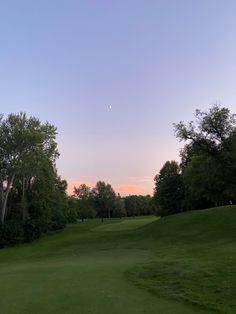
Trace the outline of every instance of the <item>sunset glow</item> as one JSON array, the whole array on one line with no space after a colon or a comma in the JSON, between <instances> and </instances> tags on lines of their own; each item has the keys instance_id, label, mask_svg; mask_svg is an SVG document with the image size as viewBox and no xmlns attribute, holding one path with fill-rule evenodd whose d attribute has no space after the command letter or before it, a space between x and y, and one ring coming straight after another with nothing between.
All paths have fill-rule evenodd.
<instances>
[{"instance_id":1,"label":"sunset glow","mask_svg":"<svg viewBox=\"0 0 236 314\"><path fill-rule=\"evenodd\" d=\"M139 2L131 1L43 1L13 1L14 5L2 0L0 14L0 32L2 45L0 51L1 68L0 75L0 101L2 105L1 112L5 114L22 111L56 125L58 133L57 140L60 157L57 161L58 174L68 181L68 193L72 194L74 186L85 183L92 187L99 180L110 183L116 191L124 195L136 193L141 194L152 194L154 186L153 179L167 160L179 160L179 150L182 145L174 136L173 123L191 120L195 109L205 110L214 103L220 103L234 112L236 107L235 78L236 68L235 57L236 53L235 32L236 27L235 10L235 3L218 1L145 1Z\"/></svg>"},{"instance_id":2,"label":"sunset glow","mask_svg":"<svg viewBox=\"0 0 236 314\"><path fill-rule=\"evenodd\" d=\"M139 179L141 180L136 183L138 184L124 184L126 183L121 184L117 184L113 185L115 192L120 194L121 196L125 196L133 194L144 195L151 194L149 193L150 189L149 185L153 185L153 182L148 181L147 187L141 182L143 182L147 183L147 181L142 181L142 178ZM87 181L70 179L68 181L67 179L68 186L67 191L68 195L73 195L74 187L78 187L82 184L85 184L91 188L95 187L96 183L95 181Z\"/></svg>"}]
</instances>

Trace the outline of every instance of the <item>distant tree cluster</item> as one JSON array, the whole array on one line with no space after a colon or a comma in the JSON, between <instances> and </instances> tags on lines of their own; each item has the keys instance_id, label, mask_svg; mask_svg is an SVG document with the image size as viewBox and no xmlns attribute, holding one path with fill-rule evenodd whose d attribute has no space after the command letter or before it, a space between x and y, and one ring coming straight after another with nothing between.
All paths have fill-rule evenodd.
<instances>
[{"instance_id":1,"label":"distant tree cluster","mask_svg":"<svg viewBox=\"0 0 236 314\"><path fill-rule=\"evenodd\" d=\"M236 204L236 115L230 113L229 109L215 105L206 112L197 111L195 112L196 121L186 124L182 122L174 125L176 136L182 141L186 142L185 147L180 151L181 161L179 165L176 161L167 161L155 179L154 201L160 215L167 215L193 209L201 209L209 207L230 204Z\"/></svg>"},{"instance_id":2,"label":"distant tree cluster","mask_svg":"<svg viewBox=\"0 0 236 314\"><path fill-rule=\"evenodd\" d=\"M75 212L77 212L77 217L83 221L86 219L96 217L101 218L102 222L106 218L120 218L128 216L150 215L154 213L152 199L149 195L145 196L132 195L125 197L121 197L118 192L117 196L111 185L101 181L99 181L94 188L90 188L84 184L74 188L74 195L70 198L70 202L73 203L73 207L75 208Z\"/></svg>"}]
</instances>

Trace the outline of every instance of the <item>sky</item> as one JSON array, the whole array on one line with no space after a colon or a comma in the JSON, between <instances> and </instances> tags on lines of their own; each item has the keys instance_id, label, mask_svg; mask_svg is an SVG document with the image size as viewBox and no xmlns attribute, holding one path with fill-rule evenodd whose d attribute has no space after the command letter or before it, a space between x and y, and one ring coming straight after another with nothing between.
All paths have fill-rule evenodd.
<instances>
[{"instance_id":1,"label":"sky","mask_svg":"<svg viewBox=\"0 0 236 314\"><path fill-rule=\"evenodd\" d=\"M193 119L195 109L207 110L211 106L216 103L229 108L234 114L236 110L236 1L226 0L118 0L42 0L38 1L28 0L0 0L0 112L5 114L23 111L55 125L58 129L57 141L60 157L57 163L58 173L68 181L68 192L72 193L73 187L83 183L93 186L99 179L108 182L122 195L137 194L152 194L154 185L153 179L167 160L179 160L179 149L184 145L175 138L173 124L182 120L187 122Z\"/></svg>"}]
</instances>

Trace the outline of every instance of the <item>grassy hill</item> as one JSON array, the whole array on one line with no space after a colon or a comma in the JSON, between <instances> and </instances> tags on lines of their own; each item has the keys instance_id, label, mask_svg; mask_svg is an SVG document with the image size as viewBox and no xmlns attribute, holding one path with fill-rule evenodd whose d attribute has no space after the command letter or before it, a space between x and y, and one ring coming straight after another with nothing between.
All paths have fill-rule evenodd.
<instances>
[{"instance_id":1,"label":"grassy hill","mask_svg":"<svg viewBox=\"0 0 236 314\"><path fill-rule=\"evenodd\" d=\"M106 221L105 223L95 220L68 226L63 232L42 239L31 244L7 249L0 250L0 276L1 280L0 291L0 313L7 314L51 314L56 313L77 314L136 313L186 314L199 313L236 313L236 303L235 299L236 287L236 206L231 206L200 211L196 211L163 218L158 220L153 217Z\"/></svg>"},{"instance_id":2,"label":"grassy hill","mask_svg":"<svg viewBox=\"0 0 236 314\"><path fill-rule=\"evenodd\" d=\"M128 272L128 276L137 284L156 294L181 301L185 301L216 312L225 313L236 313L236 302L235 298L236 292L236 206L226 206L206 210L189 212L164 218L140 230L139 238L144 237L149 244L148 245L155 253L156 259L148 264L136 267Z\"/></svg>"}]
</instances>

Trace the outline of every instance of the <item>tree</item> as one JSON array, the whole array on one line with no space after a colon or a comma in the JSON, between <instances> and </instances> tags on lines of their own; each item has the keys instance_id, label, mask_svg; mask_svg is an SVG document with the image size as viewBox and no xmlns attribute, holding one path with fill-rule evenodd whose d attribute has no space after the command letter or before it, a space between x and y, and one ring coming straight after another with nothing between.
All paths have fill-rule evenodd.
<instances>
[{"instance_id":1,"label":"tree","mask_svg":"<svg viewBox=\"0 0 236 314\"><path fill-rule=\"evenodd\" d=\"M154 201L158 207L158 213L162 216L168 215L183 211L182 203L184 195L184 188L182 178L180 172L180 168L177 162L173 161L167 161L164 165L160 171L158 175L155 176L155 184L154 197Z\"/></svg>"},{"instance_id":2,"label":"tree","mask_svg":"<svg viewBox=\"0 0 236 314\"><path fill-rule=\"evenodd\" d=\"M118 194L118 195L115 200L114 204L113 213L113 217L119 217L120 219L125 216L126 216L125 203L123 199L121 197L119 193Z\"/></svg>"},{"instance_id":3,"label":"tree","mask_svg":"<svg viewBox=\"0 0 236 314\"><path fill-rule=\"evenodd\" d=\"M92 206L92 195L91 188L84 184L81 184L78 188L74 187L74 196L77 200L77 210L78 216L82 221L83 223L84 219L91 218L95 216L95 214L94 210Z\"/></svg>"},{"instance_id":4,"label":"tree","mask_svg":"<svg viewBox=\"0 0 236 314\"><path fill-rule=\"evenodd\" d=\"M104 217L106 217L111 218L112 214L112 210L114 207L116 196L115 192L110 184L106 184L105 182L99 181L93 189L92 191L95 205L98 215L101 219L103 222Z\"/></svg>"},{"instance_id":5,"label":"tree","mask_svg":"<svg viewBox=\"0 0 236 314\"><path fill-rule=\"evenodd\" d=\"M66 216L68 224L69 223L75 223L77 222L78 214L78 201L75 197L71 196L72 197L68 197L67 202Z\"/></svg>"},{"instance_id":6,"label":"tree","mask_svg":"<svg viewBox=\"0 0 236 314\"><path fill-rule=\"evenodd\" d=\"M60 229L64 227L66 223L68 204L66 190L67 186L67 182L58 176L55 164L56 159L59 155L57 150L56 135L56 128L47 122L43 124L40 120L34 117L27 117L25 113L11 114L6 117L0 116L0 224L0 235L1 233L0 246L2 247L15 244L23 241L28 242L38 237L43 233Z\"/></svg>"},{"instance_id":7,"label":"tree","mask_svg":"<svg viewBox=\"0 0 236 314\"><path fill-rule=\"evenodd\" d=\"M125 197L125 206L127 214L127 216L132 217L130 216L134 217L138 215L138 206L137 195L130 195Z\"/></svg>"},{"instance_id":8,"label":"tree","mask_svg":"<svg viewBox=\"0 0 236 314\"><path fill-rule=\"evenodd\" d=\"M147 196L141 195L130 195L125 197L124 197L126 213L127 213L127 216L132 216L134 217L140 215L148 215L153 214L154 210L152 202L152 199L150 195L145 195Z\"/></svg>"},{"instance_id":9,"label":"tree","mask_svg":"<svg viewBox=\"0 0 236 314\"><path fill-rule=\"evenodd\" d=\"M196 121L185 124L182 122L174 125L177 138L181 140L187 141L187 143L181 152L181 165L183 173L183 177L192 199L199 200L204 198L207 201L206 204L211 203L215 205L221 205L236 202L236 148L236 115L230 113L229 109L214 105L208 112L195 111Z\"/></svg>"},{"instance_id":10,"label":"tree","mask_svg":"<svg viewBox=\"0 0 236 314\"><path fill-rule=\"evenodd\" d=\"M28 214L27 218L23 223L25 235L25 241L29 242L30 241L38 237L43 233L49 231L53 231L61 229L65 227L66 223L66 216L67 198L65 190L67 185L64 180L57 176L54 166L49 162L46 164L45 162L44 166L39 168L37 175L34 179L31 188L26 192L27 204L27 208Z\"/></svg>"},{"instance_id":11,"label":"tree","mask_svg":"<svg viewBox=\"0 0 236 314\"><path fill-rule=\"evenodd\" d=\"M229 138L236 130L236 114L231 114L229 108L222 108L218 105L214 105L208 112L203 112L197 109L195 112L196 122L192 121L186 124L182 121L177 124L174 124L174 127L177 138L185 141L189 140L191 144L199 148L199 150L207 153L208 154L215 155L217 151L220 151L222 147L224 147Z\"/></svg>"},{"instance_id":12,"label":"tree","mask_svg":"<svg viewBox=\"0 0 236 314\"><path fill-rule=\"evenodd\" d=\"M153 214L152 199L150 195L145 195L147 196L141 195L139 195L138 198L138 211L140 215L149 215Z\"/></svg>"},{"instance_id":13,"label":"tree","mask_svg":"<svg viewBox=\"0 0 236 314\"><path fill-rule=\"evenodd\" d=\"M1 115L0 122L0 164L1 168L0 185L1 202L0 205L1 221L3 224L7 213L8 198L10 193L16 186L16 181L18 181L18 190L20 186L22 200L22 204L24 204L25 191L31 187L33 180L37 177L38 171L47 161L52 164L53 164L57 156L58 156L57 145L55 141L56 133L56 128L52 125L48 123L43 124L37 119L33 117L27 118L26 113L21 113L17 114L11 114L5 119ZM23 207L22 218L27 219L27 214L24 205Z\"/></svg>"}]
</instances>

